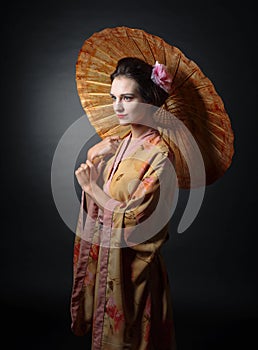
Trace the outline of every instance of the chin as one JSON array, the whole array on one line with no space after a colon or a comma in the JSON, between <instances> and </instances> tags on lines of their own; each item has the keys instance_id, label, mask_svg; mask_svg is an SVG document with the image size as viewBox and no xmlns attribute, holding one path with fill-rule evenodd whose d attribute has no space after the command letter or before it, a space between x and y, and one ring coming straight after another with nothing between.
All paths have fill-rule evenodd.
<instances>
[{"instance_id":1,"label":"chin","mask_svg":"<svg viewBox=\"0 0 258 350\"><path fill-rule=\"evenodd\" d=\"M131 123L129 121L119 120L119 124L121 125L128 126L126 125L131 125Z\"/></svg>"}]
</instances>

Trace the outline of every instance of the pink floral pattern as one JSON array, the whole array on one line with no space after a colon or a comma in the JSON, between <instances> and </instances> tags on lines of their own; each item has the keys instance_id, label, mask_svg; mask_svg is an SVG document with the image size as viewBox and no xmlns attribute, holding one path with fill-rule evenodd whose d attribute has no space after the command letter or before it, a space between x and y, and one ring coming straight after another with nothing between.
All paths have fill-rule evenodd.
<instances>
[{"instance_id":1,"label":"pink floral pattern","mask_svg":"<svg viewBox=\"0 0 258 350\"><path fill-rule=\"evenodd\" d=\"M78 262L80 251L80 241L75 241L74 247L74 251L73 260L74 269L76 269L76 266Z\"/></svg>"},{"instance_id":2,"label":"pink floral pattern","mask_svg":"<svg viewBox=\"0 0 258 350\"><path fill-rule=\"evenodd\" d=\"M116 333L120 328L121 323L124 321L124 316L123 314L118 308L114 301L113 297L111 296L108 300L106 304L106 312L111 319L113 319L114 323L114 329Z\"/></svg>"},{"instance_id":3,"label":"pink floral pattern","mask_svg":"<svg viewBox=\"0 0 258 350\"><path fill-rule=\"evenodd\" d=\"M99 249L99 245L95 244L92 244L90 251L90 253L89 253L93 260L97 261L98 259Z\"/></svg>"},{"instance_id":4,"label":"pink floral pattern","mask_svg":"<svg viewBox=\"0 0 258 350\"><path fill-rule=\"evenodd\" d=\"M79 335L85 334L92 329L92 349L104 349L123 348L124 344L128 344L128 348L135 348L135 338L138 342L136 350L156 349L169 350L176 349L174 329L172 319L172 310L170 305L168 280L162 264L159 249L168 238L168 231L164 230L148 241L135 245L134 226L148 218L157 201L156 191L159 187L159 175L166 174L166 162L170 154L166 144L162 140L160 136L157 134L148 136L142 146L137 148L130 159L130 165L126 156L122 159L115 174L111 176L109 187L111 197L123 204L124 212L114 209L102 212L103 226L100 231L96 230L91 243L82 240L80 245L76 240L74 248L74 260L76 264L72 302L73 330ZM113 238L116 232L121 233L128 246L122 249L104 247L97 245L99 234L108 235ZM125 183L139 179L139 183L133 193L125 190ZM108 172L103 179L105 184L108 183ZM95 213L92 208L91 215ZM151 283L146 282L151 278ZM151 300L156 300L152 305ZM96 225L97 230L100 225Z\"/></svg>"},{"instance_id":5,"label":"pink floral pattern","mask_svg":"<svg viewBox=\"0 0 258 350\"><path fill-rule=\"evenodd\" d=\"M172 77L167 70L166 66L162 64L160 64L157 60L155 64L153 67L151 78L153 82L159 86L168 93L169 93L171 89Z\"/></svg>"}]
</instances>

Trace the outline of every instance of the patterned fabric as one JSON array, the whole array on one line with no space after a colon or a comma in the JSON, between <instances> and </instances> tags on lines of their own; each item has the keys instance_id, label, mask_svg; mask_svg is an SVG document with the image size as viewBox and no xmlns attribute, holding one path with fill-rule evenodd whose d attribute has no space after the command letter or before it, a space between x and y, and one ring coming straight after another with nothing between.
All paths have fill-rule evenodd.
<instances>
[{"instance_id":1,"label":"patterned fabric","mask_svg":"<svg viewBox=\"0 0 258 350\"><path fill-rule=\"evenodd\" d=\"M71 301L72 331L77 335L83 335L90 331L92 332L92 350L128 349L133 350L155 349L170 350L176 349L172 310L167 273L159 250L168 238L168 221L161 223L159 219L165 217L164 212L171 210L173 195L173 181L169 167L172 157L168 147L157 131L152 130L148 132L138 141L131 140L131 135L124 139L114 156L107 162L103 176L103 188L111 198L102 212L93 201L88 201L87 216L84 224L85 193L82 192L81 206L74 245L74 280Z\"/></svg>"}]
</instances>

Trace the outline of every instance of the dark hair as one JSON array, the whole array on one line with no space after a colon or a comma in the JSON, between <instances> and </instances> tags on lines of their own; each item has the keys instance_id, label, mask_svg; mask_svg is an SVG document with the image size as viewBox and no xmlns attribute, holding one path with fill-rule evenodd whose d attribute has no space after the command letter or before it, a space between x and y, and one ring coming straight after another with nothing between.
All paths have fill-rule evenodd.
<instances>
[{"instance_id":1,"label":"dark hair","mask_svg":"<svg viewBox=\"0 0 258 350\"><path fill-rule=\"evenodd\" d=\"M163 105L167 98L168 98L169 94L151 80L152 66L144 61L138 58L134 57L126 57L119 60L116 68L114 72L110 76L112 82L116 77L120 76L124 76L128 78L133 79L138 83L138 91L144 101L145 102L159 107Z\"/></svg>"}]
</instances>

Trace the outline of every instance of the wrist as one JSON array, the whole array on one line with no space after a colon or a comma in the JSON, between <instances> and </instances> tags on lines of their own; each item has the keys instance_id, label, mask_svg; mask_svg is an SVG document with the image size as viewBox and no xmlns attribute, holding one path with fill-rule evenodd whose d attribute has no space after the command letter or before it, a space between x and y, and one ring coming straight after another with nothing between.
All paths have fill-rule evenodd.
<instances>
[{"instance_id":1,"label":"wrist","mask_svg":"<svg viewBox=\"0 0 258 350\"><path fill-rule=\"evenodd\" d=\"M96 193L96 189L99 188L98 184L95 182L91 182L91 189L92 193Z\"/></svg>"},{"instance_id":2,"label":"wrist","mask_svg":"<svg viewBox=\"0 0 258 350\"><path fill-rule=\"evenodd\" d=\"M82 189L85 193L91 197L93 196L92 186L87 185L83 185L82 188Z\"/></svg>"}]
</instances>

